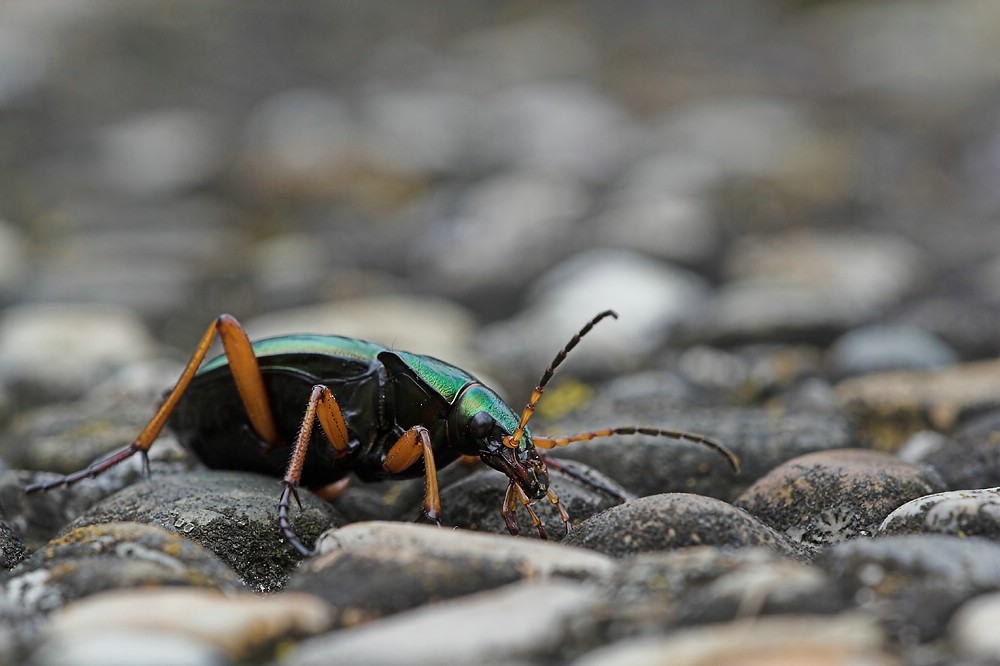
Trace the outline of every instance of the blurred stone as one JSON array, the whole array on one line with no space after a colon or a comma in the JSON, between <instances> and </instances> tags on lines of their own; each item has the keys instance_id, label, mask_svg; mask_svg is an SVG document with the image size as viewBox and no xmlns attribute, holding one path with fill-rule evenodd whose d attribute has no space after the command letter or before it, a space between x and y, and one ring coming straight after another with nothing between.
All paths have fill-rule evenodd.
<instances>
[{"instance_id":1,"label":"blurred stone","mask_svg":"<svg viewBox=\"0 0 1000 666\"><path fill-rule=\"evenodd\" d=\"M961 605L951 619L948 630L949 638L960 655L972 660L981 660L972 663L994 663L1000 660L1000 637L995 630L1000 619L1000 593L993 592L978 596Z\"/></svg>"},{"instance_id":2,"label":"blurred stone","mask_svg":"<svg viewBox=\"0 0 1000 666\"><path fill-rule=\"evenodd\" d=\"M795 541L811 547L825 546L854 538L874 535L880 523L892 510L908 500L925 495L940 489L939 483L919 468L883 453L859 449L842 449L814 453L792 459L773 469L744 492L735 504Z\"/></svg>"},{"instance_id":3,"label":"blurred stone","mask_svg":"<svg viewBox=\"0 0 1000 666\"><path fill-rule=\"evenodd\" d=\"M844 410L858 420L861 432L879 448L893 450L912 433L929 428L941 431L949 430L965 417L1000 407L1000 361L988 360L957 365L937 370L921 371L894 371L845 379L836 386L837 396Z\"/></svg>"},{"instance_id":4,"label":"blurred stone","mask_svg":"<svg viewBox=\"0 0 1000 666\"><path fill-rule=\"evenodd\" d=\"M708 295L708 285L696 275L629 250L590 250L574 256L551 269L533 284L530 306L514 318L487 327L480 337L482 353L507 372L517 372L528 377L538 377L554 356L583 325L604 309L613 309L619 316L617 321L605 321L598 325L568 357L564 368L589 373L614 373L636 368L670 338L672 328L680 322L693 319Z\"/></svg>"},{"instance_id":5,"label":"blurred stone","mask_svg":"<svg viewBox=\"0 0 1000 666\"><path fill-rule=\"evenodd\" d=\"M188 650L206 646L235 659L255 657L279 642L321 633L330 626L331 617L328 606L315 596L304 593L279 593L263 597L247 593L224 595L215 591L168 588L108 592L68 605L53 617L46 631L47 640L67 648L85 636L116 634L128 636L145 635L157 642L169 637L182 637L190 641ZM143 652L137 649L131 657L138 659ZM165 655L145 655L158 661Z\"/></svg>"},{"instance_id":6,"label":"blurred stone","mask_svg":"<svg viewBox=\"0 0 1000 666\"><path fill-rule=\"evenodd\" d=\"M930 369L957 363L959 359L956 351L933 335L919 328L904 326L871 326L852 330L835 340L828 351L828 359L834 373L840 376L863 374L897 369L914 370Z\"/></svg>"},{"instance_id":7,"label":"blurred stone","mask_svg":"<svg viewBox=\"0 0 1000 666\"><path fill-rule=\"evenodd\" d=\"M102 130L98 136L98 170L110 187L135 197L157 197L189 189L203 184L218 173L221 163L220 133L212 120L203 113L189 109L178 108L161 110L125 120Z\"/></svg>"},{"instance_id":8,"label":"blurred stone","mask_svg":"<svg viewBox=\"0 0 1000 666\"><path fill-rule=\"evenodd\" d=\"M959 490L991 487L1000 485L1000 411L993 410L965 421L949 435L941 435L922 450L913 452L914 461L931 467L942 476L949 489Z\"/></svg>"},{"instance_id":9,"label":"blurred stone","mask_svg":"<svg viewBox=\"0 0 1000 666\"><path fill-rule=\"evenodd\" d=\"M141 320L132 312L109 305L81 305L24 305L7 308L0 320L0 375L6 383L19 386L19 390L40 395L48 399L64 400L78 395L122 365L151 356L155 347Z\"/></svg>"},{"instance_id":10,"label":"blurred stone","mask_svg":"<svg viewBox=\"0 0 1000 666\"><path fill-rule=\"evenodd\" d=\"M27 277L29 261L27 239L20 230L5 220L0 219L0 296L10 293L20 286Z\"/></svg>"},{"instance_id":11,"label":"blurred stone","mask_svg":"<svg viewBox=\"0 0 1000 666\"><path fill-rule=\"evenodd\" d=\"M36 666L133 666L137 664L161 663L165 655L169 655L169 666L228 666L233 662L216 649L202 641L168 632L156 632L115 627L93 631L74 631L64 635L59 632L51 632L46 639L32 654L32 664ZM146 612L146 608L139 608L140 616Z\"/></svg>"}]
</instances>

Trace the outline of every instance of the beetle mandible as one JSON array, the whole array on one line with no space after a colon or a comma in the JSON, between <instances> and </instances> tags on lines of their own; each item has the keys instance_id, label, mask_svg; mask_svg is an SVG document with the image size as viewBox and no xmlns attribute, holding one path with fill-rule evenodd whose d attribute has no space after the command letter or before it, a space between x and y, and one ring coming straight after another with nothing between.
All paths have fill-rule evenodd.
<instances>
[{"instance_id":1,"label":"beetle mandible","mask_svg":"<svg viewBox=\"0 0 1000 666\"><path fill-rule=\"evenodd\" d=\"M737 456L717 441L698 434L659 428L623 426L552 438L531 433L527 426L546 386L565 357L600 320L618 315L609 309L595 316L561 349L541 377L520 415L470 373L432 357L395 350L364 340L330 335L287 335L251 342L243 327L231 315L221 315L209 325L178 380L134 442L77 472L25 487L28 493L69 485L97 475L138 453L148 474L148 450L166 424L210 468L255 471L282 478L283 489L277 506L279 529L297 551L306 556L313 552L298 539L289 522L289 511L300 484L313 489L328 487L353 472L362 482L425 476L425 495L421 518L441 522L437 470L462 456L476 457L509 479L501 513L511 535L520 533L515 514L519 504L524 507L542 538L547 536L531 505L545 496L556 506L568 532L571 521L549 484L548 466L573 473L537 451L616 434L640 434L690 441L709 447L724 456L734 471L740 471ZM204 362L216 335L221 339L223 354Z\"/></svg>"}]
</instances>

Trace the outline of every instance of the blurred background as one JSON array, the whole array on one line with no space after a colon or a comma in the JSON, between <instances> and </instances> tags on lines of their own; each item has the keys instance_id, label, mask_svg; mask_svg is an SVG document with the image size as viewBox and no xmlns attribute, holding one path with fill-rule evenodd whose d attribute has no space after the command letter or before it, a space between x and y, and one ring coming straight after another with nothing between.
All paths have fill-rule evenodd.
<instances>
[{"instance_id":1,"label":"blurred background","mask_svg":"<svg viewBox=\"0 0 1000 666\"><path fill-rule=\"evenodd\" d=\"M899 364L929 366L994 356L1000 351L1000 7L994 0L913 1L755 0L595 2L339 2L8 0L0 6L0 365L9 400L21 401L17 377L45 370L60 383L48 395L66 397L111 368L163 355L182 361L211 319L224 311L240 317L254 336L306 330L349 334L447 358L523 393L573 331L601 309L614 308L622 315L574 353L573 364L584 375L670 367L705 385L734 386L747 377L760 344L800 350L831 378Z\"/></svg>"}]
</instances>

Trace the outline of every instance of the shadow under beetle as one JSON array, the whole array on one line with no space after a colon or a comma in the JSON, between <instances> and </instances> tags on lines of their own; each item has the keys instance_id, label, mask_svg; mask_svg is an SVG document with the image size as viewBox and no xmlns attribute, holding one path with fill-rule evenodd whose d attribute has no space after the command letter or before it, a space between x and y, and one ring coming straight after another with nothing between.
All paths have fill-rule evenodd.
<instances>
[{"instance_id":1,"label":"shadow under beetle","mask_svg":"<svg viewBox=\"0 0 1000 666\"><path fill-rule=\"evenodd\" d=\"M295 334L251 342L238 320L222 314L207 328L179 379L147 425L132 443L80 471L25 487L28 493L69 485L101 473L137 453L142 456L144 472L148 473L148 450L166 424L210 468L248 470L282 478L283 489L276 509L281 532L302 555L312 553L296 536L287 517L299 484L322 492L352 472L364 482L425 476L425 496L421 517L437 523L441 512L436 471L462 456L476 457L510 479L500 511L511 534L518 535L517 504L524 506L541 538L547 536L531 505L545 496L554 504L569 532L570 520L549 484L548 466L576 474L537 451L581 441L621 434L639 434L686 440L707 446L722 454L738 473L738 458L720 443L701 435L666 429L626 426L555 437L532 435L527 425L547 383L567 355L600 320L618 315L610 310L598 314L582 328L552 360L519 416L492 390L465 371L432 357L393 350L374 343L342 336ZM217 334L225 353L202 364ZM578 477L591 486L607 490L586 477Z\"/></svg>"}]
</instances>

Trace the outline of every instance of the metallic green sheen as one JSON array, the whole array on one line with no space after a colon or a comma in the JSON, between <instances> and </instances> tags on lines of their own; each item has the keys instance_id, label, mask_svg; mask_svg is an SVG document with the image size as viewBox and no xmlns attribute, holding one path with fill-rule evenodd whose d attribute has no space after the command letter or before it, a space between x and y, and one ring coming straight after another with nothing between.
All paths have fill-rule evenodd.
<instances>
[{"instance_id":1,"label":"metallic green sheen","mask_svg":"<svg viewBox=\"0 0 1000 666\"><path fill-rule=\"evenodd\" d=\"M470 417L476 413L484 411L491 415L496 421L508 433L513 433L520 422L520 415L512 410L492 389L480 384L469 388L462 396L461 403L461 409ZM531 440L530 431L526 427L518 447L524 449Z\"/></svg>"},{"instance_id":2,"label":"metallic green sheen","mask_svg":"<svg viewBox=\"0 0 1000 666\"><path fill-rule=\"evenodd\" d=\"M385 350L384 346L363 340L340 336L312 334L298 334L263 339L252 343L255 356L259 358L288 354L305 354L324 355L357 360L366 363L375 358L377 354ZM228 360L224 354L211 359L202 366L199 373L204 373L227 364Z\"/></svg>"},{"instance_id":3,"label":"metallic green sheen","mask_svg":"<svg viewBox=\"0 0 1000 666\"><path fill-rule=\"evenodd\" d=\"M478 380L467 372L457 367L432 357L400 351L393 351L418 377L446 400L449 404L453 404L461 391L466 386Z\"/></svg>"}]
</instances>

